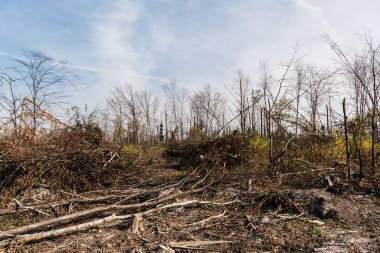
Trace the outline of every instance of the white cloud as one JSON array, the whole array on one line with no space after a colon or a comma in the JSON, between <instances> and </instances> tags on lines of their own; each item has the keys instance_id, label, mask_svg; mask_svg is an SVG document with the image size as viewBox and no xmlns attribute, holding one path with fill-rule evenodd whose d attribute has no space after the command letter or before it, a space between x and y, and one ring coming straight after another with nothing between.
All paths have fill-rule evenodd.
<instances>
[{"instance_id":1,"label":"white cloud","mask_svg":"<svg viewBox=\"0 0 380 253\"><path fill-rule=\"evenodd\" d=\"M139 87L147 86L159 92L161 84L171 78L175 78L189 89L197 89L205 83L222 86L232 82L236 70L240 68L249 74L253 80L257 80L259 61L266 61L275 70L280 62L287 62L295 45L299 43L299 54L307 56L305 60L315 62L324 66L330 65L333 55L321 36L326 32L344 47L361 43L356 34L370 29L378 37L377 26L380 20L378 13L380 2L373 0L321 0L317 1L305 0L237 0L232 2L227 0L185 1L162 0L158 1L120 0L107 1L95 0L96 5L87 1L67 0L57 6L63 6L58 11L56 4L50 3L36 10L32 4L20 12L17 6L7 5L8 12L1 8L0 13L4 17L5 23L0 25L0 30L4 37L0 42L0 55L14 54L21 48L44 49L48 54L69 60L70 68L82 75L82 82L89 85L79 90L74 100L81 104L103 103L111 88L128 82ZM6 41L16 33L17 48L12 50L2 45L15 45L14 41ZM79 21L74 22L69 25L76 17ZM53 19L60 17L58 21Z\"/></svg>"},{"instance_id":2,"label":"white cloud","mask_svg":"<svg viewBox=\"0 0 380 253\"><path fill-rule=\"evenodd\" d=\"M82 103L95 104L105 104L105 99L113 88L127 83L139 87L146 86L149 80L159 78L149 74L152 67L152 61L149 55L139 50L135 45L136 35L136 24L144 10L143 6L136 2L119 0L117 1L108 1L99 8L96 12L89 16L87 21L90 29L90 37L87 54L89 58L80 59L76 64L69 65L71 68L87 72L91 75L96 75L93 77L94 83L88 83L88 87L79 89L80 100Z\"/></svg>"},{"instance_id":3,"label":"white cloud","mask_svg":"<svg viewBox=\"0 0 380 253\"><path fill-rule=\"evenodd\" d=\"M112 1L110 5L101 10L95 15L94 22L91 24L92 28L92 40L94 52L96 55L96 62L97 68L101 68L107 73L112 73L113 75L104 78L111 78L115 82L121 84L128 81L133 83L137 81L138 73L149 71L150 64L142 61L145 60L136 49L133 44L135 29L135 23L138 19L140 14L143 10L141 5L127 1L119 1Z\"/></svg>"},{"instance_id":4,"label":"white cloud","mask_svg":"<svg viewBox=\"0 0 380 253\"><path fill-rule=\"evenodd\" d=\"M294 1L297 5L299 7L307 11L317 18L321 24L327 26L331 26L331 25L323 15L323 13L322 9L314 5L309 1L305 0L294 0Z\"/></svg>"}]
</instances>

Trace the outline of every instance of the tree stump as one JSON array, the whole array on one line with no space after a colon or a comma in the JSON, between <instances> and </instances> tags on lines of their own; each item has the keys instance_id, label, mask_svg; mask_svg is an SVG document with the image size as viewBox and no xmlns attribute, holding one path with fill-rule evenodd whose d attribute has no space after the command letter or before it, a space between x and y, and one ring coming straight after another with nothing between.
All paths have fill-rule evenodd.
<instances>
[{"instance_id":1,"label":"tree stump","mask_svg":"<svg viewBox=\"0 0 380 253\"><path fill-rule=\"evenodd\" d=\"M139 234L140 232L144 232L145 230L143 223L143 219L141 214L136 214L132 216L132 221L131 225L129 229L129 232L135 234Z\"/></svg>"}]
</instances>

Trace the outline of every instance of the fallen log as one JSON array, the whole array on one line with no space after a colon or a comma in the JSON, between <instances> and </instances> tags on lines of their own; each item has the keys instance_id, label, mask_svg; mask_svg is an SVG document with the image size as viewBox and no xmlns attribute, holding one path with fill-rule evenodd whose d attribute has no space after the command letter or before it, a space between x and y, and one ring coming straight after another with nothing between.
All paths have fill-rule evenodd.
<instances>
[{"instance_id":1,"label":"fallen log","mask_svg":"<svg viewBox=\"0 0 380 253\"><path fill-rule=\"evenodd\" d=\"M66 215L56 218L47 220L13 229L6 231L0 231L0 240L8 238L14 236L22 234L30 233L49 226L55 226L63 223L70 222L74 221L78 219L88 218L105 212L113 212L131 209L140 209L145 207L149 207L160 204L177 197L182 194L180 192L179 194L166 197L156 201L148 201L141 203L137 204L121 205L113 205L97 207L92 209L82 211Z\"/></svg>"},{"instance_id":2,"label":"fallen log","mask_svg":"<svg viewBox=\"0 0 380 253\"><path fill-rule=\"evenodd\" d=\"M133 217L134 216L142 217L142 216L151 214L155 212L167 209L176 207L187 206L195 204L210 205L214 205L221 206L228 205L237 201L225 202L225 203L205 201L189 200L191 201L179 202L173 203L158 207L153 208L140 213L131 214L125 215L116 215L115 213L107 217L100 219L63 228L44 232L39 232L31 234L22 234L14 235L14 231L11 230L2 232L2 235L8 238L0 242L0 247L5 247L11 245L15 240L19 244L24 244L49 238L57 237L58 236L87 230L93 228L97 227L105 223L117 220L125 220Z\"/></svg>"}]
</instances>

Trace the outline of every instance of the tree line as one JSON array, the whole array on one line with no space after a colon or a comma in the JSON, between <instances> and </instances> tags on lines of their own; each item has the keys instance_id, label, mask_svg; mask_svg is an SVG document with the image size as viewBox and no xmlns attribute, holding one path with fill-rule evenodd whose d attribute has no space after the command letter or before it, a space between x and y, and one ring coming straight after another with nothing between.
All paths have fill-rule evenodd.
<instances>
[{"instance_id":1,"label":"tree line","mask_svg":"<svg viewBox=\"0 0 380 253\"><path fill-rule=\"evenodd\" d=\"M331 48L337 65L329 68L306 62L295 50L286 62L280 66L281 70L273 73L267 64L261 62L259 73L255 80L239 69L235 74L234 80L224 87L224 93L207 84L198 90L190 92L183 87L175 80L170 80L162 86L163 96L159 96L147 89L138 89L129 84L114 88L107 100L107 109L89 114L87 120L99 126L107 139L121 143L144 144L164 143L188 139L191 129L198 129L211 138L231 133L235 131L254 134L269 140L271 153L278 137L285 139L298 138L305 135L332 136L339 134L346 134L347 164L351 154L355 154L362 164L363 154L361 144L366 136L371 136L371 169L375 171L377 158L376 147L378 140L380 69L379 44L368 34L363 39L363 47L357 50L345 50L327 35L323 38ZM49 113L54 105L61 105L62 88L75 84L75 76L67 70L65 63L38 51L27 51L22 58L14 59L14 65L0 73L0 82L1 86L0 103L2 110L2 133L20 139L27 129L28 135L37 136L48 123L59 126L65 124Z\"/></svg>"}]
</instances>

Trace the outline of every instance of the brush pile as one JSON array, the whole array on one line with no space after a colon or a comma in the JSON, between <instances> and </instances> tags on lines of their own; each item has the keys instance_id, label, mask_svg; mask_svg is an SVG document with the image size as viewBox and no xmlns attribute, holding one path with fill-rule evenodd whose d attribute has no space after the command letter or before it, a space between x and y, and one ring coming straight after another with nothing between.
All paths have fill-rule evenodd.
<instances>
[{"instance_id":1,"label":"brush pile","mask_svg":"<svg viewBox=\"0 0 380 253\"><path fill-rule=\"evenodd\" d=\"M42 141L34 143L11 144L10 142L4 142L0 143L0 189L1 197L0 201L4 201L12 196L22 195L24 191L42 185L64 190L70 190L76 192L81 192L103 187L108 187L118 183L123 180L121 173L125 171L132 163L132 159L120 152L120 147L105 143L100 146L100 142L94 141L93 132L84 131L82 128L66 128L53 132Z\"/></svg>"}]
</instances>

